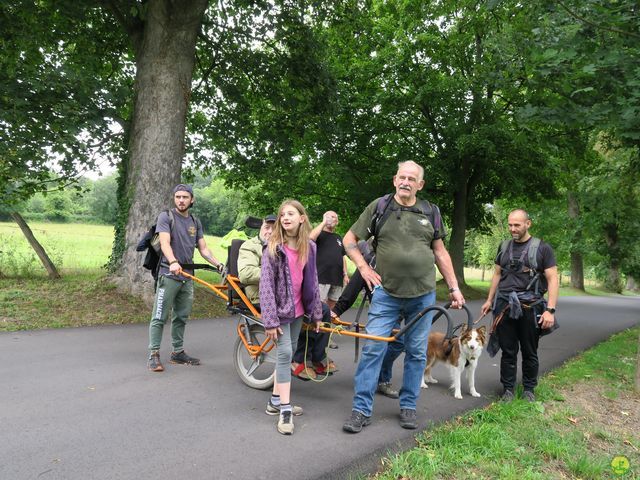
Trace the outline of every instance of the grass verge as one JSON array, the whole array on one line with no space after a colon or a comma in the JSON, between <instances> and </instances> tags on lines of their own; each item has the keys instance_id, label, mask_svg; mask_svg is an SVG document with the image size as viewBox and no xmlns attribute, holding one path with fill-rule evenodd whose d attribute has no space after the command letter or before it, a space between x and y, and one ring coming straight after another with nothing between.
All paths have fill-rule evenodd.
<instances>
[{"instance_id":1,"label":"grass verge","mask_svg":"<svg viewBox=\"0 0 640 480\"><path fill-rule=\"evenodd\" d=\"M123 324L149 321L151 307L143 302L140 298L119 292L114 285L106 280L103 273L87 273L83 274L64 275L62 279L52 281L46 278L0 278L0 331L9 331L111 324ZM225 303L202 288L195 288L194 305L191 318L201 318L225 315Z\"/></svg>"},{"instance_id":2,"label":"grass verge","mask_svg":"<svg viewBox=\"0 0 640 480\"><path fill-rule=\"evenodd\" d=\"M587 479L640 478L640 396L633 392L639 328L634 328L615 335L608 340L579 355L559 369L543 377L536 391L538 401L530 403L519 400L509 403L495 403L485 408L472 411L417 435L417 448L381 461L385 469L371 478L379 480L459 479Z\"/></svg>"}]
</instances>

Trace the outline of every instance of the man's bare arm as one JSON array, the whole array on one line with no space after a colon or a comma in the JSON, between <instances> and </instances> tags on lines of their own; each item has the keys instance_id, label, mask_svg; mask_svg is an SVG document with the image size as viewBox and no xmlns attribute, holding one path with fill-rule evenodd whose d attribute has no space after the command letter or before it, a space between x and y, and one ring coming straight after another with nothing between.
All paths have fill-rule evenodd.
<instances>
[{"instance_id":1,"label":"man's bare arm","mask_svg":"<svg viewBox=\"0 0 640 480\"><path fill-rule=\"evenodd\" d=\"M441 238L432 242L432 247L435 258L435 262L450 290L449 296L451 300L451 304L453 308L461 308L465 301L461 291L459 290L457 280L452 263L451 258Z\"/></svg>"},{"instance_id":2,"label":"man's bare arm","mask_svg":"<svg viewBox=\"0 0 640 480\"><path fill-rule=\"evenodd\" d=\"M349 229L343 240L345 250L347 254L355 264L371 291L376 286L381 285L381 278L379 274L369 266L358 248L357 243L358 239L354 233Z\"/></svg>"}]
</instances>

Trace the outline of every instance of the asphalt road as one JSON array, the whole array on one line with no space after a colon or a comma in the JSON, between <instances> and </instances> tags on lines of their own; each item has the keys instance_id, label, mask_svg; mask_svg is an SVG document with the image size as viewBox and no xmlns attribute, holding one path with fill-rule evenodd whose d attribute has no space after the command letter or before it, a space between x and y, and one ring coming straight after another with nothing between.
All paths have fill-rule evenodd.
<instances>
[{"instance_id":1,"label":"asphalt road","mask_svg":"<svg viewBox=\"0 0 640 480\"><path fill-rule=\"evenodd\" d=\"M66 480L109 479L284 479L347 478L353 473L370 471L380 465L380 455L412 445L415 432L398 427L398 401L377 395L373 423L356 436L343 433L340 427L351 411L354 340L345 336L337 339L340 348L329 353L342 370L323 383L302 382L294 378L292 399L306 410L303 416L295 418L295 435L286 437L276 433L276 418L263 413L269 393L248 388L240 380L233 367L232 356L236 318L191 321L186 330L187 352L202 359L202 366L189 367L167 364L163 374L146 371L147 325L133 325L21 332L0 334L0 479L62 479ZM541 371L552 369L575 354L640 321L640 298L562 297L559 303L560 330L540 341ZM421 429L493 400L499 391L498 359L482 354L475 384L482 397L473 399L463 385L463 400L455 400L449 390L444 366L434 368L434 376L442 382L422 392L418 409ZM401 384L402 356L394 368L394 384ZM170 348L166 329L162 354L165 361ZM479 310L479 301L469 305L474 313Z\"/></svg>"}]
</instances>

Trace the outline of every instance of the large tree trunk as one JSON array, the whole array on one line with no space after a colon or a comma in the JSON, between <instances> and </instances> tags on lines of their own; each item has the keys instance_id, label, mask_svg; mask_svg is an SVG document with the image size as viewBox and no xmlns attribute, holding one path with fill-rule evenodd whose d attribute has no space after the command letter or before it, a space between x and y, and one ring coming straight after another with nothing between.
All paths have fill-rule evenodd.
<instances>
[{"instance_id":1,"label":"large tree trunk","mask_svg":"<svg viewBox=\"0 0 640 480\"><path fill-rule=\"evenodd\" d=\"M618 235L618 226L615 224L607 224L605 227L605 238L609 254L609 263L608 274L605 283L605 287L609 290L619 293L622 293L622 285L620 271L620 265Z\"/></svg>"},{"instance_id":2,"label":"large tree trunk","mask_svg":"<svg viewBox=\"0 0 640 480\"><path fill-rule=\"evenodd\" d=\"M47 254L45 250L35 237L32 231L22 216L16 212L12 212L11 216L18 225L31 246L34 250L42 263L48 274L49 278L54 279L61 278L55 266Z\"/></svg>"},{"instance_id":3,"label":"large tree trunk","mask_svg":"<svg viewBox=\"0 0 640 480\"><path fill-rule=\"evenodd\" d=\"M582 229L577 225L577 221L580 215L580 208L576 197L574 193L569 191L567 195L568 205L568 215L573 225L573 237L570 250L571 266L571 287L584 291L584 271L583 258L580 250L580 246L582 235Z\"/></svg>"},{"instance_id":4,"label":"large tree trunk","mask_svg":"<svg viewBox=\"0 0 640 480\"><path fill-rule=\"evenodd\" d=\"M453 265L455 274L460 285L466 285L464 274L464 247L466 231L467 215L467 191L466 176L464 181L460 181L458 185L458 189L454 194L454 199L451 234L449 244L449 251Z\"/></svg>"},{"instance_id":5,"label":"large tree trunk","mask_svg":"<svg viewBox=\"0 0 640 480\"><path fill-rule=\"evenodd\" d=\"M151 275L142 266L143 253L135 252L136 244L160 211L173 206L171 192L174 185L180 182L184 148L185 123L190 99L196 40L207 5L207 0L183 0L176 2L165 0L153 0L148 2L142 34L133 38L136 55L135 99L129 146L129 161L126 180L127 198L118 200L128 202L128 215L125 233L125 249L120 266L116 273L120 286L133 293L149 293L151 289Z\"/></svg>"},{"instance_id":6,"label":"large tree trunk","mask_svg":"<svg viewBox=\"0 0 640 480\"><path fill-rule=\"evenodd\" d=\"M633 291L638 291L640 288L637 282L633 276L627 275L626 280L626 284L625 288L628 290Z\"/></svg>"}]
</instances>

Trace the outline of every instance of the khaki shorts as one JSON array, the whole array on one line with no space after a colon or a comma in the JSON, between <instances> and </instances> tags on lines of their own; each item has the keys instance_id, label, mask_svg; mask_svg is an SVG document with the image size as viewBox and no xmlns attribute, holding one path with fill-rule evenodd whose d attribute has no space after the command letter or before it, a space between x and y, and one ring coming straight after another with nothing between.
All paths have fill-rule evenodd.
<instances>
[{"instance_id":1,"label":"khaki shorts","mask_svg":"<svg viewBox=\"0 0 640 480\"><path fill-rule=\"evenodd\" d=\"M337 301L340 297L343 290L342 286L326 284L319 284L320 295L321 301L325 302L325 304L327 300Z\"/></svg>"}]
</instances>

